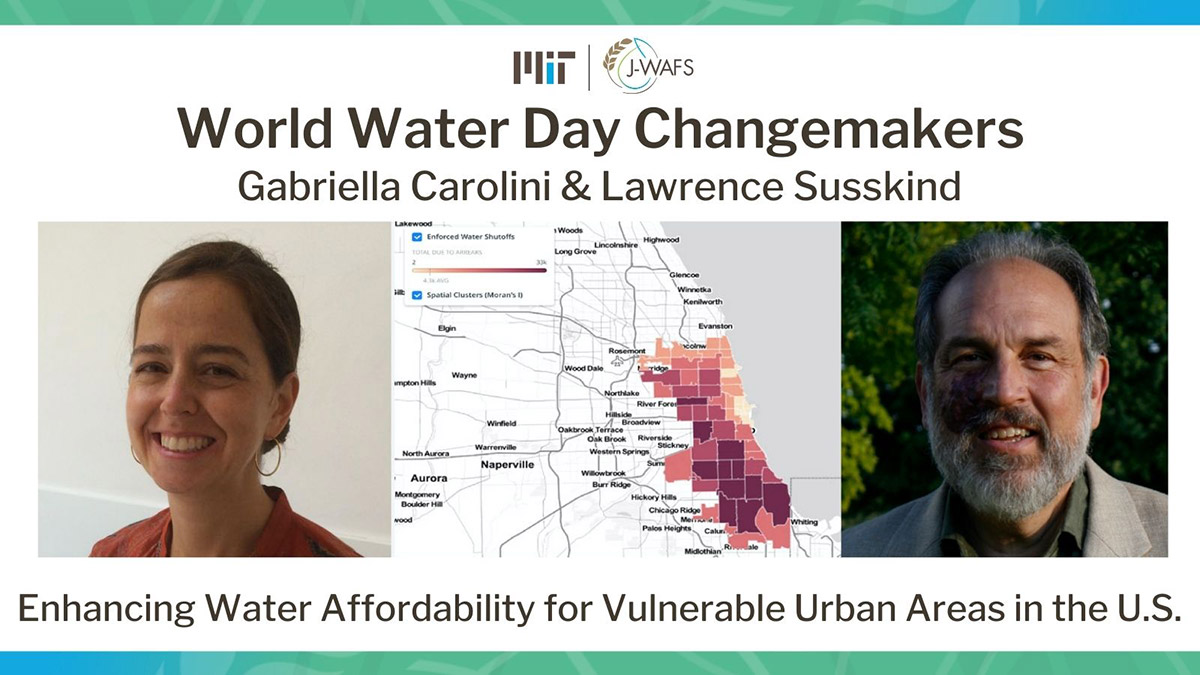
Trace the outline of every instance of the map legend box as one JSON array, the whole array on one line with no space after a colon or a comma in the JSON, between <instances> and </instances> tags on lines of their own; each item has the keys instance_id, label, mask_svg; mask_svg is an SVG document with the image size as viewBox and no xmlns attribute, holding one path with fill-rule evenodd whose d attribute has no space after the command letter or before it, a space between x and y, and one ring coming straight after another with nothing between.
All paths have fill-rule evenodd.
<instances>
[{"instance_id":1,"label":"map legend box","mask_svg":"<svg viewBox=\"0 0 1200 675\"><path fill-rule=\"evenodd\" d=\"M403 269L403 283L407 290L406 303L411 306L527 306L550 305L554 303L554 234L550 226L482 227L439 226L411 232L401 239L403 246L397 257Z\"/></svg>"}]
</instances>

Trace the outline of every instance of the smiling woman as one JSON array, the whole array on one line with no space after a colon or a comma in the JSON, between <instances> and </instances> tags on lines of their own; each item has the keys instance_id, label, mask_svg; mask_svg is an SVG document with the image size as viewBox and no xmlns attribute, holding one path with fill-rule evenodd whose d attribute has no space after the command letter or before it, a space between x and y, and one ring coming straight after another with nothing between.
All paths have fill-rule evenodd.
<instances>
[{"instance_id":1,"label":"smiling woman","mask_svg":"<svg viewBox=\"0 0 1200 675\"><path fill-rule=\"evenodd\" d=\"M260 477L272 475L278 468L300 386L296 369L301 333L298 307L287 283L257 251L238 242L205 242L183 249L163 262L146 283L137 301L125 416L133 457L167 495L169 508L148 519L134 523L95 543L92 556L356 556L356 552L324 529L292 511L282 490L261 485Z\"/></svg>"}]
</instances>

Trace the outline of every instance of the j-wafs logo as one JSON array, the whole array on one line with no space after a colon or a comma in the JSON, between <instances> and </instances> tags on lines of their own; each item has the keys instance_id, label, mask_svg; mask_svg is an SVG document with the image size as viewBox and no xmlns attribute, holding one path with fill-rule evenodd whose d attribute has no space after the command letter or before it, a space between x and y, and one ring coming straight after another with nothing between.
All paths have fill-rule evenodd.
<instances>
[{"instance_id":1,"label":"j-wafs logo","mask_svg":"<svg viewBox=\"0 0 1200 675\"><path fill-rule=\"evenodd\" d=\"M513 51L513 84L531 83L538 84L567 84L567 61L574 59L575 51Z\"/></svg>"},{"instance_id":2,"label":"j-wafs logo","mask_svg":"<svg viewBox=\"0 0 1200 675\"><path fill-rule=\"evenodd\" d=\"M662 77L689 77L695 72L691 58L662 58L650 43L640 38L622 38L608 48L603 57L602 64L611 82L625 93L632 94L642 93L648 90Z\"/></svg>"}]
</instances>

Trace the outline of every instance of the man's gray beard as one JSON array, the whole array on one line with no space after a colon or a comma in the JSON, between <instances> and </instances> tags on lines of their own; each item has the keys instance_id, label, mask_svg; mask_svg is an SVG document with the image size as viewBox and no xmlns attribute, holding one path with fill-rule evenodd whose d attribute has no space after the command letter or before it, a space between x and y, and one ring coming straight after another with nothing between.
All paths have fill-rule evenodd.
<instances>
[{"instance_id":1,"label":"man's gray beard","mask_svg":"<svg viewBox=\"0 0 1200 675\"><path fill-rule=\"evenodd\" d=\"M1002 408L983 411L973 419L961 434L949 430L938 412L942 410L931 382L927 391L928 411L925 421L934 460L944 479L973 510L1003 522L1016 522L1032 515L1050 503L1063 486L1071 482L1079 475L1085 460L1090 439L1093 415L1087 396L1090 386L1090 376L1083 400L1083 415L1073 432L1051 436L1039 414L1023 409ZM1045 451L1036 458L990 453L982 454L972 450L973 442L986 426L1005 421L1018 425L1036 427Z\"/></svg>"}]
</instances>

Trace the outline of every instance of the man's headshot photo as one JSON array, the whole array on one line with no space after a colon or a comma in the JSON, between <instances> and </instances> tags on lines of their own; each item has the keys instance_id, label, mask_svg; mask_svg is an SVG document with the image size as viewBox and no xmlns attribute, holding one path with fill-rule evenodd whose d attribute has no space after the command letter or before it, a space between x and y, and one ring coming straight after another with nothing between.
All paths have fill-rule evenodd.
<instances>
[{"instance_id":1,"label":"man's headshot photo","mask_svg":"<svg viewBox=\"0 0 1200 675\"><path fill-rule=\"evenodd\" d=\"M924 262L908 308L911 314L909 395L900 394L859 366L859 349L847 349L845 368L856 368L849 379L843 372L843 466L858 470L859 484L843 479L844 495L869 496L868 481L882 469L875 439L896 433L896 423L909 419L908 440L924 435L923 460L937 469L932 492L894 504L881 499L842 534L843 556L931 556L1134 557L1167 555L1167 498L1165 492L1165 264L1165 225L1087 224L1048 227L1038 223L927 228L946 239ZM1101 428L1130 425L1150 430L1161 424L1161 446L1101 447ZM1130 360L1149 360L1162 367L1160 391L1140 391L1118 373L1147 376L1146 368L1131 368ZM1162 332L1148 337L1120 332L1120 354L1115 352L1107 315L1135 311L1155 316L1120 317L1139 331ZM844 271L873 260L855 260L855 248L881 233L844 232ZM1109 406L1117 395L1161 397L1160 419L1137 419L1148 412L1127 402ZM1104 245L1096 250L1106 268L1101 276L1069 241L1068 236ZM1132 297L1118 307L1107 289L1097 289L1097 276L1123 286L1134 280ZM872 334L867 318L857 316L846 322L847 343ZM876 401L857 401L880 408L865 424L846 397L870 398L873 385ZM911 229L920 237L921 225L851 224L845 228ZM914 399L918 410L892 415L884 400L896 405ZM1160 254L1161 258L1134 271L1134 257ZM1159 454L1142 462L1130 459L1140 453ZM890 444L895 451L904 452L904 441ZM1122 251L1121 238L1138 251ZM865 455L864 438L877 456ZM849 271L850 280L862 278L861 271ZM863 299L851 293L850 304Z\"/></svg>"}]
</instances>

